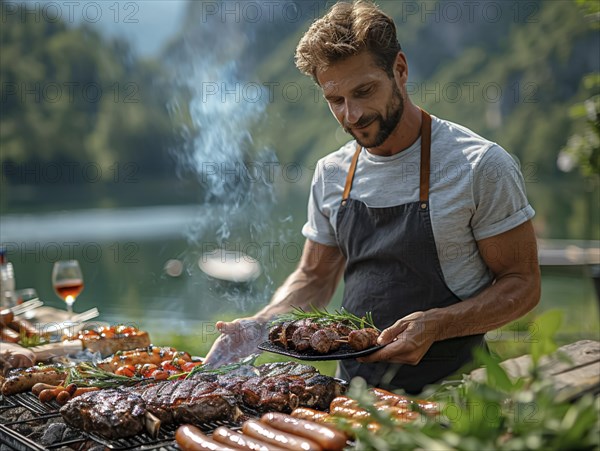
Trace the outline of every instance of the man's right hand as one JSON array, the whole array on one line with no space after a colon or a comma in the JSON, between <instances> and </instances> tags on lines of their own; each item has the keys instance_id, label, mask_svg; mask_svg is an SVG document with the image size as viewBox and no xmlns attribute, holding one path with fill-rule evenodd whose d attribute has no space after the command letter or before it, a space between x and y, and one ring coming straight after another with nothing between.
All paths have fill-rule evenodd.
<instances>
[{"instance_id":1,"label":"man's right hand","mask_svg":"<svg viewBox=\"0 0 600 451\"><path fill-rule=\"evenodd\" d=\"M205 362L215 367L234 362L239 360L258 351L257 346L268 339L268 322L279 315L291 311L294 307L308 309L312 306L317 307L324 307L330 300L343 273L345 260L339 248L323 245L310 240L306 240L301 260L298 267L275 293L270 303L253 317L237 319L231 322L217 322L216 327L221 333L207 355Z\"/></svg>"},{"instance_id":2,"label":"man's right hand","mask_svg":"<svg viewBox=\"0 0 600 451\"><path fill-rule=\"evenodd\" d=\"M267 340L268 336L267 325L256 320L248 318L243 318L228 322L218 321L215 326L222 333L215 341L206 357L204 363L210 365L215 368L230 363L236 362L245 357L258 352L257 345Z\"/></svg>"}]
</instances>

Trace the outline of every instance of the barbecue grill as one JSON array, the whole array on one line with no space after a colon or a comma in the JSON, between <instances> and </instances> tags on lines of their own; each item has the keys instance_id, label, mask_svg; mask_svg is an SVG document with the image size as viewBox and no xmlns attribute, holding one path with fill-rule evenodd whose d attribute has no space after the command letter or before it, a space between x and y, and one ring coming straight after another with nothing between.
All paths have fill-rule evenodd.
<instances>
[{"instance_id":1,"label":"barbecue grill","mask_svg":"<svg viewBox=\"0 0 600 451\"><path fill-rule=\"evenodd\" d=\"M167 425L162 427L157 437L151 437L145 433L124 439L108 440L98 436L68 427L63 421L62 417L58 411L60 407L55 401L45 404L40 402L36 396L31 393L23 393L8 397L0 396L0 444L6 445L11 449L22 451L43 451L64 449L68 447L79 450L103 450L107 448L113 450L154 450L175 451L180 449L175 446L174 436L178 425ZM225 421L215 421L197 426L205 433L210 433L220 426L226 426L232 429L239 429L241 424ZM46 433L52 428L62 428L62 426L50 426L55 424L63 425L67 433L62 433L60 439L52 440L51 434ZM246 412L246 418L256 416L255 412Z\"/></svg>"}]
</instances>

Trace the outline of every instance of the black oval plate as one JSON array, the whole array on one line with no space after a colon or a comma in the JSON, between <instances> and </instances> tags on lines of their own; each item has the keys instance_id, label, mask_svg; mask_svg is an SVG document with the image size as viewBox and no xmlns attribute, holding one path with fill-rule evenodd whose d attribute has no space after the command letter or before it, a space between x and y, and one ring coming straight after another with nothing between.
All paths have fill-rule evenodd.
<instances>
[{"instance_id":1,"label":"black oval plate","mask_svg":"<svg viewBox=\"0 0 600 451\"><path fill-rule=\"evenodd\" d=\"M365 349L361 351L355 351L347 344L343 344L337 351L326 354L320 354L313 350L309 350L301 352L291 350L287 350L268 341L267 341L257 345L260 350L266 351L290 357L301 360L310 361L342 360L347 359L353 359L359 357L368 355L382 348L384 346L376 346Z\"/></svg>"}]
</instances>

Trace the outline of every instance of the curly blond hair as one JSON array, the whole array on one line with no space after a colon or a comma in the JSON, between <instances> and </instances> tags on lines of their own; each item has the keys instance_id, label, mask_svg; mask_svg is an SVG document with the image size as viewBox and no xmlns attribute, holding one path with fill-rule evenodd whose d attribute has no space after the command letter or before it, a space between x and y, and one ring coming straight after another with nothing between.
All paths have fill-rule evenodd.
<instances>
[{"instance_id":1,"label":"curly blond hair","mask_svg":"<svg viewBox=\"0 0 600 451\"><path fill-rule=\"evenodd\" d=\"M352 2L340 2L335 4L326 15L315 21L301 39L296 49L295 62L298 69L306 75L310 76L318 83L316 76L317 70L326 70L330 65L360 53L365 50L371 53L377 65L387 72L389 76L393 76L393 64L397 55L401 48L397 38L395 25L392 19L370 1L364 0L356 0Z\"/></svg>"}]
</instances>

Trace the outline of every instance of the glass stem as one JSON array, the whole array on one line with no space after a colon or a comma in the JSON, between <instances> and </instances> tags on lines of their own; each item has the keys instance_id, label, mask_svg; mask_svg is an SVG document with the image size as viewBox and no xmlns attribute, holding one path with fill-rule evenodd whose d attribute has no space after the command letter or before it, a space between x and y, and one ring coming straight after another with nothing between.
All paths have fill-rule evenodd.
<instances>
[{"instance_id":1,"label":"glass stem","mask_svg":"<svg viewBox=\"0 0 600 451\"><path fill-rule=\"evenodd\" d=\"M72 322L73 314L73 307L74 299L72 298L70 298L66 300L68 316L69 322Z\"/></svg>"}]
</instances>

